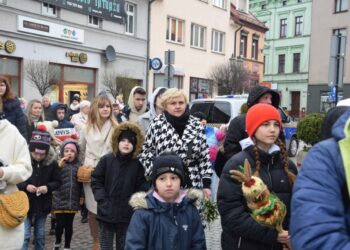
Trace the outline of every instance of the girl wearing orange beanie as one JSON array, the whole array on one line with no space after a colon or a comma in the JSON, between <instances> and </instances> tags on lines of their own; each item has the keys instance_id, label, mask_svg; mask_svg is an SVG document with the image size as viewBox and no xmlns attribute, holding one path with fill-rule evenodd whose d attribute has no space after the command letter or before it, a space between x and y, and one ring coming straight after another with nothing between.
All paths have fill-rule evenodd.
<instances>
[{"instance_id":1,"label":"girl wearing orange beanie","mask_svg":"<svg viewBox=\"0 0 350 250\"><path fill-rule=\"evenodd\" d=\"M231 178L230 170L239 170L244 164L244 160L247 159L252 167L253 175L260 177L271 192L275 193L287 207L287 214L282 228L288 228L289 222L289 212L292 188L297 172L295 164L288 159L286 149L284 144L278 137L282 127L281 117L277 109L271 105L267 104L256 104L249 109L246 116L246 130L249 136L242 147L243 151L233 156L225 165L220 181L217 198L219 212L221 216L222 228L222 250L231 249L283 249L283 244L289 243L290 237L287 230L280 233L275 229L270 228L259 223L254 220L243 196L241 187L241 183Z\"/></svg>"}]
</instances>

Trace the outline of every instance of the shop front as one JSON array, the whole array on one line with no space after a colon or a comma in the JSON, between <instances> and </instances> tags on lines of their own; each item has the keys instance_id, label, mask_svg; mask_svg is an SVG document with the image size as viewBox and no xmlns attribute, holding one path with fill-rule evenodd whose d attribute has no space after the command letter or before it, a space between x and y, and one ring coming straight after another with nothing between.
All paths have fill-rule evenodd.
<instances>
[{"instance_id":1,"label":"shop front","mask_svg":"<svg viewBox=\"0 0 350 250\"><path fill-rule=\"evenodd\" d=\"M51 88L50 95L52 102L62 102L66 104L70 104L74 94L79 94L82 100L92 100L94 96L96 84L96 69L84 68L63 65L53 64L59 73L59 77L53 81L53 84Z\"/></svg>"}]
</instances>

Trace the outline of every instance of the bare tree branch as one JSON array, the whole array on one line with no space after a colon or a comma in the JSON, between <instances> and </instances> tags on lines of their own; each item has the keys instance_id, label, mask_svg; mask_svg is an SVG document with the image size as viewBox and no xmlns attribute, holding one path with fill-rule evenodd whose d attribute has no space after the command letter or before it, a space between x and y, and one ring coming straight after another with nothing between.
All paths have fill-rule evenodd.
<instances>
[{"instance_id":1,"label":"bare tree branch","mask_svg":"<svg viewBox=\"0 0 350 250\"><path fill-rule=\"evenodd\" d=\"M49 62L43 61L29 60L26 64L25 69L26 73L26 77L34 87L38 89L39 93L43 96L49 92L51 87L54 83L54 79L58 79L59 72L58 68L54 66L49 64Z\"/></svg>"},{"instance_id":2,"label":"bare tree branch","mask_svg":"<svg viewBox=\"0 0 350 250\"><path fill-rule=\"evenodd\" d=\"M107 92L108 92L115 98L118 94L123 94L123 96L128 96L128 95L133 87L137 85L138 81L134 79L133 79L128 75L124 73L117 73L114 71L108 71L110 72L105 71L102 77L103 81L103 85L107 88Z\"/></svg>"},{"instance_id":3,"label":"bare tree branch","mask_svg":"<svg viewBox=\"0 0 350 250\"><path fill-rule=\"evenodd\" d=\"M243 67L242 62L234 61L226 63L219 65L217 65L210 70L209 78L213 80L213 84L217 86L219 91L219 95L230 94L241 94L247 88L249 77L249 72Z\"/></svg>"}]
</instances>

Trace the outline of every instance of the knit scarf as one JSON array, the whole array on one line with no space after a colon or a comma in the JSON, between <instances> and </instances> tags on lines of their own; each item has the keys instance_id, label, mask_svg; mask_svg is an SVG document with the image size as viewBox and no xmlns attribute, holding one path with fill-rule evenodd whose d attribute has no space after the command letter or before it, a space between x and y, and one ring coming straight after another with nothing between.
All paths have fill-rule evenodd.
<instances>
[{"instance_id":1,"label":"knit scarf","mask_svg":"<svg viewBox=\"0 0 350 250\"><path fill-rule=\"evenodd\" d=\"M190 113L188 106L185 111L180 117L176 117L172 115L171 115L166 111L164 111L164 116L165 114L166 119L174 128L177 133L182 137L184 131L189 119Z\"/></svg>"}]
</instances>

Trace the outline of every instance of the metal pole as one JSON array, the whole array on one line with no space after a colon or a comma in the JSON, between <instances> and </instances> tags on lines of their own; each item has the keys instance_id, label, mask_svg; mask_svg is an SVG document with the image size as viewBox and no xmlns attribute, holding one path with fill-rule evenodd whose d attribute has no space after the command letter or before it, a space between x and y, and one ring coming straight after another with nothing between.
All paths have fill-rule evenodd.
<instances>
[{"instance_id":1,"label":"metal pole","mask_svg":"<svg viewBox=\"0 0 350 250\"><path fill-rule=\"evenodd\" d=\"M168 75L167 84L169 89L170 87L170 64L171 66L170 61L170 52L171 54L170 49L168 49Z\"/></svg>"},{"instance_id":2,"label":"metal pole","mask_svg":"<svg viewBox=\"0 0 350 250\"><path fill-rule=\"evenodd\" d=\"M149 0L148 3L148 9L147 26L147 43L146 60L146 84L145 89L146 87L146 91L148 94L149 82L149 63L150 57L149 59L150 49L150 34L151 16L151 4L155 1L153 0Z\"/></svg>"},{"instance_id":3,"label":"metal pole","mask_svg":"<svg viewBox=\"0 0 350 250\"><path fill-rule=\"evenodd\" d=\"M338 91L339 75L340 59L341 53L340 55L341 51L341 33L336 34L338 35L338 45L337 58L336 75L335 93L335 107L338 101Z\"/></svg>"}]
</instances>

